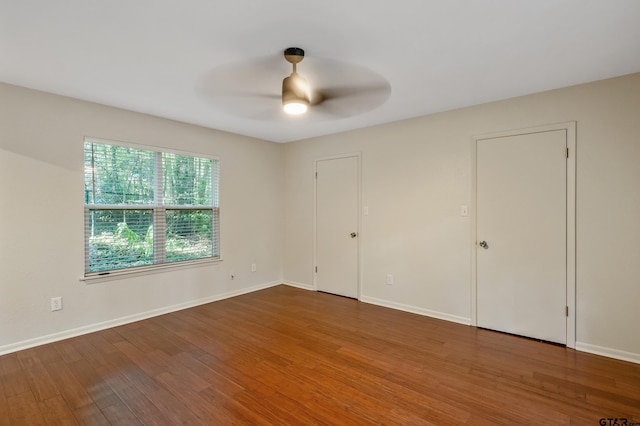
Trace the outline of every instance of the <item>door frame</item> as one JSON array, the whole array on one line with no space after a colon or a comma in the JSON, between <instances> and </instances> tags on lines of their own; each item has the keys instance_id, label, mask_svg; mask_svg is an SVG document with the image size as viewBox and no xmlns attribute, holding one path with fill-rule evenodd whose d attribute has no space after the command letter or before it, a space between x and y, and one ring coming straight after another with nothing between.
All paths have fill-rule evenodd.
<instances>
[{"instance_id":1,"label":"door frame","mask_svg":"<svg viewBox=\"0 0 640 426\"><path fill-rule=\"evenodd\" d=\"M566 300L568 311L566 326L566 347L575 348L576 344L576 132L577 122L570 121L532 127L472 136L471 147L472 184L471 197L471 208L469 213L471 217L471 311L471 325L477 326L477 236L477 145L480 140L561 130L565 130L568 153L566 172L566 251Z\"/></svg>"},{"instance_id":2,"label":"door frame","mask_svg":"<svg viewBox=\"0 0 640 426\"><path fill-rule=\"evenodd\" d=\"M357 277L357 300L361 300L362 284L361 282L362 278L361 267L362 263L361 256L361 213L362 209L361 204L361 194L362 182L361 173L362 167L361 152L353 152L320 157L314 160L313 175L313 186L314 190L313 205L313 263L312 267L313 285L313 290L318 292L317 283L317 274L316 270L317 264L317 208L318 203L317 196L317 179L318 163L321 161L333 160L352 157L357 159L357 215Z\"/></svg>"}]
</instances>

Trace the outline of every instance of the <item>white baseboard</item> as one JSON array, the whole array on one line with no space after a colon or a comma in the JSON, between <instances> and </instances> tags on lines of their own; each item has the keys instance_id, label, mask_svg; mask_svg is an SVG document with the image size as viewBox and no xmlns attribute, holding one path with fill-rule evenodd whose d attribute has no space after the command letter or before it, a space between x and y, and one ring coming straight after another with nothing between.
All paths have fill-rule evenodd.
<instances>
[{"instance_id":1,"label":"white baseboard","mask_svg":"<svg viewBox=\"0 0 640 426\"><path fill-rule=\"evenodd\" d=\"M106 329L197 306L269 288L282 284L306 290L314 290L312 285L288 281L276 281L220 294L175 305L165 307L103 322L89 325L18 342L6 345L0 347L0 356L26 349ZM466 318L371 297L364 296L359 299L363 302L426 316L470 326L471 320ZM576 350L630 362L640 364L640 354L579 342L576 342Z\"/></svg>"},{"instance_id":2,"label":"white baseboard","mask_svg":"<svg viewBox=\"0 0 640 426\"><path fill-rule=\"evenodd\" d=\"M313 285L301 283L290 281L283 281L283 284L294 287L298 288L312 291L314 290Z\"/></svg>"},{"instance_id":3,"label":"white baseboard","mask_svg":"<svg viewBox=\"0 0 640 426\"><path fill-rule=\"evenodd\" d=\"M208 297L144 312L68 330L18 342L2 346L0 346L0 355L6 354L82 335L138 321L165 314L182 310L201 305L237 296L272 287L282 284L282 280L269 283L263 284L229 292L219 294Z\"/></svg>"},{"instance_id":4,"label":"white baseboard","mask_svg":"<svg viewBox=\"0 0 640 426\"><path fill-rule=\"evenodd\" d=\"M381 306L399 310L417 314L434 318L453 322L465 325L471 325L471 319L452 315L426 309L380 299L365 296L361 296L360 301Z\"/></svg>"},{"instance_id":5,"label":"white baseboard","mask_svg":"<svg viewBox=\"0 0 640 426\"><path fill-rule=\"evenodd\" d=\"M595 345L588 344L586 343L576 342L576 346L575 349L581 351L612 358L630 362L640 364L640 354L623 351Z\"/></svg>"}]
</instances>

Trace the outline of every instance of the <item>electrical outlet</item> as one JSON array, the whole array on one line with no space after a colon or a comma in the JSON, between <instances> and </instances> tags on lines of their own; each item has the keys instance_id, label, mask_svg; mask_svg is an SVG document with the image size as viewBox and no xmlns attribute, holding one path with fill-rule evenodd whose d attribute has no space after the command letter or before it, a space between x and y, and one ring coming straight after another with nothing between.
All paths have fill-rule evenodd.
<instances>
[{"instance_id":1,"label":"electrical outlet","mask_svg":"<svg viewBox=\"0 0 640 426\"><path fill-rule=\"evenodd\" d=\"M393 275L391 274L387 274L387 285L393 285Z\"/></svg>"},{"instance_id":2,"label":"electrical outlet","mask_svg":"<svg viewBox=\"0 0 640 426\"><path fill-rule=\"evenodd\" d=\"M55 297L51 298L51 311L55 311L62 310L62 297Z\"/></svg>"},{"instance_id":3,"label":"electrical outlet","mask_svg":"<svg viewBox=\"0 0 640 426\"><path fill-rule=\"evenodd\" d=\"M251 272L256 272L257 270L257 265L256 263L252 263L251 266Z\"/></svg>"}]
</instances>

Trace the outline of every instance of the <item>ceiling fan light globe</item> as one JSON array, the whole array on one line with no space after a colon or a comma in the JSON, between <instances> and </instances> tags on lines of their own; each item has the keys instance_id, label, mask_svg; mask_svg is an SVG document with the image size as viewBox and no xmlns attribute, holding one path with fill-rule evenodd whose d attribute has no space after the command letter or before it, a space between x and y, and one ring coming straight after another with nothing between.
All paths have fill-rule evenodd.
<instances>
[{"instance_id":1,"label":"ceiling fan light globe","mask_svg":"<svg viewBox=\"0 0 640 426\"><path fill-rule=\"evenodd\" d=\"M296 115L302 114L306 112L308 108L308 103L292 101L283 105L283 109L287 114Z\"/></svg>"}]
</instances>

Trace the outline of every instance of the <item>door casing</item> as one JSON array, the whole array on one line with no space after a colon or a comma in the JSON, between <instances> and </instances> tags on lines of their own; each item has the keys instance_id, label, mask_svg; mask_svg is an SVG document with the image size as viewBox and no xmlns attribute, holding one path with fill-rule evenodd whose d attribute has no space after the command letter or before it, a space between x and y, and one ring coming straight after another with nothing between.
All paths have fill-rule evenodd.
<instances>
[{"instance_id":1,"label":"door casing","mask_svg":"<svg viewBox=\"0 0 640 426\"><path fill-rule=\"evenodd\" d=\"M484 139L520 135L557 130L566 130L568 154L566 172L566 189L567 193L566 202L566 218L567 222L566 231L567 245L566 268L567 292L566 296L568 311L566 327L566 347L575 348L576 334L576 202L576 121L571 121L527 128L492 133L473 136L471 143L472 188L471 193L472 198L470 211L471 223L471 302L470 308L472 325L477 327L477 259L476 248L478 243L477 224L477 142Z\"/></svg>"}]
</instances>

